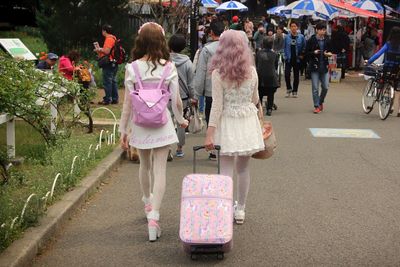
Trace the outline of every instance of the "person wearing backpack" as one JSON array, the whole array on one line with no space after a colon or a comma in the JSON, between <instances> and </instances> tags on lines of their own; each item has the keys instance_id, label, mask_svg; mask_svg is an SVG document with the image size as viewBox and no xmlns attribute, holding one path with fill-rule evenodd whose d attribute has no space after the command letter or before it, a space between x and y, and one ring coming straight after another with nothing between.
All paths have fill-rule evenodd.
<instances>
[{"instance_id":1,"label":"person wearing backpack","mask_svg":"<svg viewBox=\"0 0 400 267\"><path fill-rule=\"evenodd\" d=\"M101 65L102 71L103 83L105 94L102 101L97 103L101 105L118 104L119 98L118 93L117 74L118 68L118 64L114 60L113 50L116 44L117 39L112 33L112 27L106 23L102 28L102 34L105 38L103 47L99 47L95 48L96 53L97 52L99 60L99 65L103 57L108 57L107 63Z\"/></svg>"},{"instance_id":2,"label":"person wearing backpack","mask_svg":"<svg viewBox=\"0 0 400 267\"><path fill-rule=\"evenodd\" d=\"M189 107L192 103L194 93L193 84L192 84L194 76L193 68L193 64L188 56L180 53L186 46L186 41L184 36L180 34L172 35L169 40L168 45L170 49L170 54L172 62L174 62L177 69L179 84L180 94L183 106L183 110ZM176 155L178 157L184 157L183 147L185 143L185 128L178 128L177 131L179 142L177 146Z\"/></svg>"},{"instance_id":3,"label":"person wearing backpack","mask_svg":"<svg viewBox=\"0 0 400 267\"><path fill-rule=\"evenodd\" d=\"M170 60L170 56L163 29L158 23L148 22L141 26L137 35L132 53L133 62L126 64L125 71L125 95L120 123L121 138L120 142L123 149L128 150L128 145L137 148L140 162L139 179L143 195L144 209L148 222L149 241L156 241L161 234L159 222L160 218L160 209L166 186L166 172L167 158L170 145L178 142L173 121L167 107L170 100L175 118L181 128L188 127L188 121L183 118L181 97L179 91L179 82L176 67ZM151 187L151 179L150 172L154 176L153 191ZM128 129L132 130L128 140Z\"/></svg>"}]
</instances>

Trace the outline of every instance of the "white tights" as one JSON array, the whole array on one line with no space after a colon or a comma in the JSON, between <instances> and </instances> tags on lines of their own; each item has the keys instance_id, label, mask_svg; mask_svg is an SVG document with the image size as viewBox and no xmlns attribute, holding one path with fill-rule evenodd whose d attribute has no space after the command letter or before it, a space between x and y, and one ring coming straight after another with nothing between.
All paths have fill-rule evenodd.
<instances>
[{"instance_id":1,"label":"white tights","mask_svg":"<svg viewBox=\"0 0 400 267\"><path fill-rule=\"evenodd\" d=\"M226 156L220 155L221 165L221 174L233 177L234 166L236 168L237 182L237 192L238 204L244 208L246 201L249 190L250 182L250 172L248 167L250 158L250 156L237 156L235 162L235 156Z\"/></svg>"},{"instance_id":2,"label":"white tights","mask_svg":"<svg viewBox=\"0 0 400 267\"><path fill-rule=\"evenodd\" d=\"M165 192L166 184L166 171L167 159L169 150L169 146L162 147L151 149L138 149L139 159L140 157L139 178L141 188L144 198L149 199L151 191L151 181L152 175L154 175L154 179L152 205L152 211L159 213L160 206Z\"/></svg>"}]
</instances>

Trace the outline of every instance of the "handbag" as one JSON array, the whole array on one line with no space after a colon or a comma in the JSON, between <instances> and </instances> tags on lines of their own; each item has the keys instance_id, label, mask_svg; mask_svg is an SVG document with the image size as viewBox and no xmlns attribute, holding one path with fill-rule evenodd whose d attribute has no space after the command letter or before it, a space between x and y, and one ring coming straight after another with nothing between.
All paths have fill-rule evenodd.
<instances>
[{"instance_id":1,"label":"handbag","mask_svg":"<svg viewBox=\"0 0 400 267\"><path fill-rule=\"evenodd\" d=\"M257 152L252 155L253 158L258 159L267 159L271 157L274 153L275 150L277 146L277 142L275 134L272 125L273 124L269 121L264 121L262 105L259 102L258 107L258 116L260 124L262 131L264 142L264 146L265 144L264 150L260 151Z\"/></svg>"},{"instance_id":2,"label":"handbag","mask_svg":"<svg viewBox=\"0 0 400 267\"><path fill-rule=\"evenodd\" d=\"M200 118L197 107L192 105L190 108L191 110L191 115L190 115L188 128L189 132L194 134L197 133L201 132L204 126L204 123L202 119Z\"/></svg>"},{"instance_id":3,"label":"handbag","mask_svg":"<svg viewBox=\"0 0 400 267\"><path fill-rule=\"evenodd\" d=\"M109 55L105 55L105 56L99 58L98 60L98 64L99 68L103 68L109 66L110 66L111 62L109 58Z\"/></svg>"}]
</instances>

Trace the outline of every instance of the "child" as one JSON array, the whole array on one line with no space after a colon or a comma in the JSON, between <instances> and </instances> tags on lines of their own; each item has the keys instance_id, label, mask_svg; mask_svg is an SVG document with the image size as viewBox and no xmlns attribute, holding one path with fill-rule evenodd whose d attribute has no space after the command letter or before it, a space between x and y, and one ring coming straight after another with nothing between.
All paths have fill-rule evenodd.
<instances>
[{"instance_id":1,"label":"child","mask_svg":"<svg viewBox=\"0 0 400 267\"><path fill-rule=\"evenodd\" d=\"M178 75L174 64L169 61L170 57L163 29L158 23L150 22L142 25L135 40L135 44L132 53L133 62L125 65L125 95L120 125L121 138L120 142L123 149L128 150L128 143L133 147L137 148L140 162L139 173L139 178L143 196L144 208L148 221L148 227L149 241L156 241L161 234L159 223L161 203L165 192L166 182L166 164L170 145L178 142L178 140L170 113L167 108L163 111L167 119L166 123L161 126L154 128L150 128L139 125L137 118L145 119L132 110L132 106L131 93L135 91L140 87L139 80L133 68L137 66L137 73L140 75L142 83L159 83L163 75L167 75L164 83L168 85L173 112L177 121L181 127L186 128L189 122L182 117L182 105L179 92ZM153 194L151 198L150 177L151 172L154 176ZM130 118L136 120L131 124L132 132L128 141L128 132ZM149 124L154 121L148 121Z\"/></svg>"},{"instance_id":2,"label":"child","mask_svg":"<svg viewBox=\"0 0 400 267\"><path fill-rule=\"evenodd\" d=\"M173 35L170 39L168 43L171 52L170 56L173 63L174 62L177 69L179 84L180 94L184 111L191 104L191 100L193 97L194 92L193 90L192 81L194 76L192 63L188 56L179 53L186 47L186 41L183 35ZM183 147L185 143L185 129L181 128L178 128L177 131L179 142L177 146L176 155L178 157L184 157Z\"/></svg>"}]
</instances>

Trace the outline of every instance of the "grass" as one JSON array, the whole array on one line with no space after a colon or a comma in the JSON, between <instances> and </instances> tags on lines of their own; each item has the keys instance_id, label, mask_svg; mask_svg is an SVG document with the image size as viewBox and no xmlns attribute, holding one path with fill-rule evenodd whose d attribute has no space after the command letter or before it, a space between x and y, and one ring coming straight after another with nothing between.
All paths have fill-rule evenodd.
<instances>
[{"instance_id":1,"label":"grass","mask_svg":"<svg viewBox=\"0 0 400 267\"><path fill-rule=\"evenodd\" d=\"M95 134L86 134L86 129L80 128L74 128L71 138L62 141L55 147L51 148L47 148L37 133L28 125L21 121L17 121L16 126L16 154L25 158L24 164L12 168L12 175L9 183L0 186L0 226L5 222L5 227L0 227L0 252L6 248L10 243L21 235L25 228L35 225L39 217L43 212L42 208L44 200L37 201L36 199L28 208L26 214L22 223L14 227L14 231L9 231L12 219L20 215L26 200L30 194L35 193L41 198L50 190L55 176L59 171L62 175L62 181L56 188L56 197L53 201L61 197L65 192L70 190L92 169L106 156L113 150L113 146L106 146L103 142L102 149L89 159L87 159L89 145L93 145L93 151L97 144L100 128L95 129ZM0 125L0 145L5 144L5 125ZM67 175L70 173L72 161L75 155L79 156L73 175ZM85 162L80 160L85 158Z\"/></svg>"}]
</instances>

